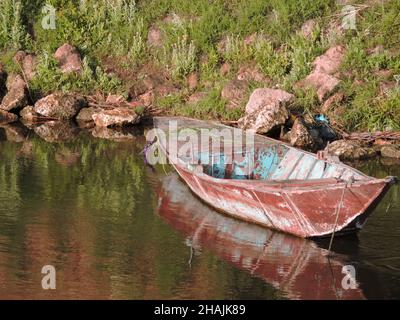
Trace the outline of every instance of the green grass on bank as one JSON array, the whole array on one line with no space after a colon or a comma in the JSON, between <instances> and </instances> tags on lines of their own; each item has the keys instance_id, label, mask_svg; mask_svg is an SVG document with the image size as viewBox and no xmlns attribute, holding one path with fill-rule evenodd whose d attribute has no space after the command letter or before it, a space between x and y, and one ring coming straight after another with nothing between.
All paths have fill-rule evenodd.
<instances>
[{"instance_id":1,"label":"green grass on bank","mask_svg":"<svg viewBox=\"0 0 400 320\"><path fill-rule=\"evenodd\" d=\"M393 74L400 74L400 44L398 33L400 26L400 2L396 0L378 1L358 1L354 3L357 9L356 30L348 30L341 34L333 32L332 22L339 19L342 6L333 0L196 0L144 0L140 1L116 0L1 0L0 5L0 42L1 60L9 70L19 70L12 62L12 55L20 49L37 54L39 63L37 75L29 85L35 96L55 90L89 92L100 91L127 95L131 83L125 79L105 72L104 57L113 60L116 67L134 75L143 65L152 64L165 71L178 89L177 93L158 99L157 104L173 113L206 118L238 119L244 110L230 110L220 94L224 84L233 79L240 67L248 65L256 66L271 82L271 86L281 87L296 95L296 108L308 113L318 113L321 106L313 93L294 90L293 85L309 73L314 59L332 45L343 44L347 49L346 57L342 67L343 80L340 88L345 94L344 115L338 119L347 130L369 130L400 129L400 88L393 87L382 94L381 82L394 82ZM64 75L58 69L53 57L54 51L65 42L69 42L79 49L84 58L84 72L80 75ZM56 30L47 30L42 27L42 21L46 14L41 9L47 4L56 7ZM164 34L162 48L149 48L147 44L147 33L152 26L157 26ZM298 32L303 23L314 18L316 25L313 34L307 39ZM199 73L199 86L193 91L188 88L185 79L191 72ZM189 105L185 103L189 95L198 92L205 92L205 98L197 104ZM230 72L223 76L218 69L226 61L232 66ZM390 69L393 75L384 80L377 70ZM255 33L254 40L246 44L244 40ZM371 54L371 48L380 48L375 52Z\"/></svg>"}]
</instances>

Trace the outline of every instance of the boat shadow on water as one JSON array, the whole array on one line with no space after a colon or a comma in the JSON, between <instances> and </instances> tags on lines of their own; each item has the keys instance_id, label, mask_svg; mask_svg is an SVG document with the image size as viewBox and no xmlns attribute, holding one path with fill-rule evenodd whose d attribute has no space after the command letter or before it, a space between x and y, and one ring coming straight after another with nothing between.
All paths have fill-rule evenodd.
<instances>
[{"instance_id":1,"label":"boat shadow on water","mask_svg":"<svg viewBox=\"0 0 400 320\"><path fill-rule=\"evenodd\" d=\"M357 264L357 279L353 278L351 274L344 271L352 267L351 258L346 254L353 255L358 251L357 235L347 235L334 243L332 255L328 256L328 240L324 239L316 241L297 237L237 220L215 211L194 196L177 174L171 173L162 179L158 193L158 213L169 225L183 234L192 250L197 251L204 249L210 250L221 259L254 276L260 278L280 291L285 298L294 299L363 299L367 298L360 282ZM360 274L371 281L374 276L364 266Z\"/></svg>"}]
</instances>

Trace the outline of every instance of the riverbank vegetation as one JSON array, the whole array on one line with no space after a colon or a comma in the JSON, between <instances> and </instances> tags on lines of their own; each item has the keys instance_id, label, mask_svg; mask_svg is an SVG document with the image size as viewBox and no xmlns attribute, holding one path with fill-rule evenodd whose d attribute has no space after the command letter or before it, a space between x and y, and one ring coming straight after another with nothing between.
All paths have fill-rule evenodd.
<instances>
[{"instance_id":1,"label":"riverbank vegetation","mask_svg":"<svg viewBox=\"0 0 400 320\"><path fill-rule=\"evenodd\" d=\"M121 95L130 100L144 100L168 113L235 121L244 114L244 107L252 91L259 87L280 88L294 94L293 108L305 114L324 113L341 128L349 131L400 130L400 84L396 82L396 75L400 75L400 44L398 34L400 26L400 4L397 0L379 1L359 1L351 3L354 25L343 27L345 3L331 0L255 0L251 1L201 0L154 0L140 1L116 0L85 1L63 0L3 0L0 4L0 38L1 62L9 72L20 72L20 67L13 58L18 49L36 55L36 74L29 82L30 95L35 99L57 90L91 94L97 92ZM334 46L342 46L345 50L343 61L334 76L341 80L334 92L341 94L328 106L317 98L317 91L296 84L312 72L315 59ZM53 52L66 42L77 48L83 59L81 73L63 73L58 68ZM51 28L52 6L55 10L55 30ZM154 93L149 100L149 91Z\"/></svg>"}]
</instances>

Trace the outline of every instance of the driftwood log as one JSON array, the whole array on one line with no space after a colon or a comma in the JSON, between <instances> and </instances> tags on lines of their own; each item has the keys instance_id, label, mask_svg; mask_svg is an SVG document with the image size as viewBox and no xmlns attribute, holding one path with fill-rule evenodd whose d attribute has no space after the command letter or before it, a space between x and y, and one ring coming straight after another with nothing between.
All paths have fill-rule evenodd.
<instances>
[{"instance_id":1,"label":"driftwood log","mask_svg":"<svg viewBox=\"0 0 400 320\"><path fill-rule=\"evenodd\" d=\"M400 140L400 132L392 131L387 131L383 132L381 131L377 131L379 132L368 133L370 132L358 133L351 133L349 134L345 133L341 133L343 138L347 140L355 140L362 141L370 143L375 141L376 140L380 139L389 140Z\"/></svg>"}]
</instances>

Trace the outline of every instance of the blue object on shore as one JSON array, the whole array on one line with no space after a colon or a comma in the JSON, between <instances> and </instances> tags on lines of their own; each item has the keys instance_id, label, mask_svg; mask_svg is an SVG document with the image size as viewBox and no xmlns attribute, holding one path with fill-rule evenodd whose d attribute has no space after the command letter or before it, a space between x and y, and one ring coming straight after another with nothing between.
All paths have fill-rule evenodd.
<instances>
[{"instance_id":1,"label":"blue object on shore","mask_svg":"<svg viewBox=\"0 0 400 320\"><path fill-rule=\"evenodd\" d=\"M328 123L329 125L329 120L326 116L322 114L319 114L315 116L315 120L319 122L321 122Z\"/></svg>"}]
</instances>

